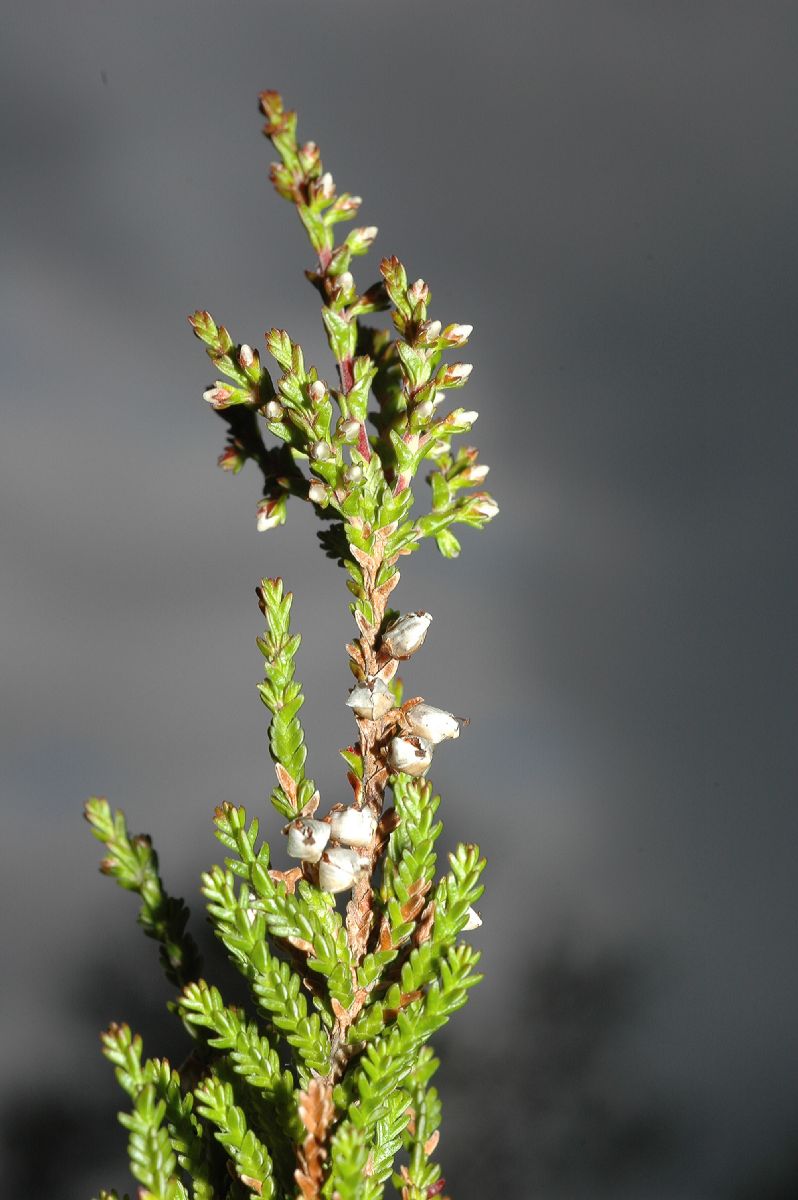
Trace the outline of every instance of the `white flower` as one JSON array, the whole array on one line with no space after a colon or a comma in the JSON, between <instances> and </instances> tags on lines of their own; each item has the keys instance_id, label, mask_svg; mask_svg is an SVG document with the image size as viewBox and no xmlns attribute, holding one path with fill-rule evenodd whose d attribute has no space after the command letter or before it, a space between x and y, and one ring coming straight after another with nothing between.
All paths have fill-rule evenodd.
<instances>
[{"instance_id":1,"label":"white flower","mask_svg":"<svg viewBox=\"0 0 798 1200\"><path fill-rule=\"evenodd\" d=\"M351 442L357 440L361 425L357 420L351 418L339 420L337 430L340 436L344 441Z\"/></svg>"},{"instance_id":2,"label":"white flower","mask_svg":"<svg viewBox=\"0 0 798 1200\"><path fill-rule=\"evenodd\" d=\"M473 370L473 365L468 363L454 363L445 367L443 374L439 381L440 385L445 387L450 386L457 386L466 382Z\"/></svg>"},{"instance_id":3,"label":"white flower","mask_svg":"<svg viewBox=\"0 0 798 1200\"><path fill-rule=\"evenodd\" d=\"M331 835L330 827L328 823L307 818L298 818L283 829L288 835L287 852L289 856L309 862L317 862L320 858L325 847Z\"/></svg>"},{"instance_id":4,"label":"white flower","mask_svg":"<svg viewBox=\"0 0 798 1200\"><path fill-rule=\"evenodd\" d=\"M310 457L317 461L323 461L327 460L332 456L333 452L332 448L329 443L323 440L318 440L311 444L309 448Z\"/></svg>"},{"instance_id":5,"label":"white flower","mask_svg":"<svg viewBox=\"0 0 798 1200\"><path fill-rule=\"evenodd\" d=\"M335 840L343 842L352 847L364 847L370 845L376 832L377 820L372 810L367 808L361 809L351 806L342 810L334 811L330 817L331 835Z\"/></svg>"},{"instance_id":6,"label":"white flower","mask_svg":"<svg viewBox=\"0 0 798 1200\"><path fill-rule=\"evenodd\" d=\"M468 339L473 331L473 326L469 324L452 324L445 332L445 339L452 345L461 345Z\"/></svg>"},{"instance_id":7,"label":"white flower","mask_svg":"<svg viewBox=\"0 0 798 1200\"><path fill-rule=\"evenodd\" d=\"M348 271L344 271L334 279L336 283L344 295L348 295L354 288L354 279L352 273Z\"/></svg>"},{"instance_id":8,"label":"white flower","mask_svg":"<svg viewBox=\"0 0 798 1200\"><path fill-rule=\"evenodd\" d=\"M232 390L224 386L216 386L206 389L203 393L203 399L216 408L225 407L232 395Z\"/></svg>"},{"instance_id":9,"label":"white flower","mask_svg":"<svg viewBox=\"0 0 798 1200\"><path fill-rule=\"evenodd\" d=\"M350 692L346 703L361 719L378 720L394 707L394 697L387 685L380 678L356 685Z\"/></svg>"},{"instance_id":10,"label":"white flower","mask_svg":"<svg viewBox=\"0 0 798 1200\"><path fill-rule=\"evenodd\" d=\"M268 421L275 422L282 420L284 413L283 406L276 400L272 399L265 404L264 411L265 415Z\"/></svg>"},{"instance_id":11,"label":"white flower","mask_svg":"<svg viewBox=\"0 0 798 1200\"><path fill-rule=\"evenodd\" d=\"M361 481L363 477L363 472L361 467L356 463L345 468L343 473L346 481L351 484L357 483Z\"/></svg>"},{"instance_id":12,"label":"white flower","mask_svg":"<svg viewBox=\"0 0 798 1200\"><path fill-rule=\"evenodd\" d=\"M433 746L431 742L415 735L407 737L394 737L391 741L388 753L388 763L395 772L403 772L413 776L423 776L431 765L432 760Z\"/></svg>"},{"instance_id":13,"label":"white flower","mask_svg":"<svg viewBox=\"0 0 798 1200\"><path fill-rule=\"evenodd\" d=\"M459 737L460 727L458 720L452 714L426 703L422 703L413 706L406 711L405 716L406 721L413 733L435 744L448 739Z\"/></svg>"},{"instance_id":14,"label":"white flower","mask_svg":"<svg viewBox=\"0 0 798 1200\"><path fill-rule=\"evenodd\" d=\"M482 517L489 520L495 517L500 510L495 501L490 496L478 497L471 506L473 512Z\"/></svg>"},{"instance_id":15,"label":"white flower","mask_svg":"<svg viewBox=\"0 0 798 1200\"><path fill-rule=\"evenodd\" d=\"M246 344L242 344L239 351L239 362L242 368L247 369L253 365L255 358L252 348Z\"/></svg>"},{"instance_id":16,"label":"white flower","mask_svg":"<svg viewBox=\"0 0 798 1200\"><path fill-rule=\"evenodd\" d=\"M309 396L313 404L318 404L324 399L327 390L325 384L320 380L316 380L309 386Z\"/></svg>"},{"instance_id":17,"label":"white flower","mask_svg":"<svg viewBox=\"0 0 798 1200\"><path fill-rule=\"evenodd\" d=\"M395 620L384 633L382 639L382 645L392 657L402 659L410 657L423 643L432 618L430 614L423 611L404 614Z\"/></svg>"},{"instance_id":18,"label":"white flower","mask_svg":"<svg viewBox=\"0 0 798 1200\"><path fill-rule=\"evenodd\" d=\"M334 893L350 889L356 882L363 869L360 857L355 850L344 847L331 847L322 854L319 866L319 884L322 890Z\"/></svg>"},{"instance_id":19,"label":"white flower","mask_svg":"<svg viewBox=\"0 0 798 1200\"><path fill-rule=\"evenodd\" d=\"M311 502L321 504L327 499L327 489L325 485L318 481L314 481L309 485L308 497Z\"/></svg>"},{"instance_id":20,"label":"white flower","mask_svg":"<svg viewBox=\"0 0 798 1200\"><path fill-rule=\"evenodd\" d=\"M264 507L258 511L257 522L257 531L264 532L276 527L281 524L282 518L282 514L279 508L274 512L270 512L271 504Z\"/></svg>"},{"instance_id":21,"label":"white flower","mask_svg":"<svg viewBox=\"0 0 798 1200\"><path fill-rule=\"evenodd\" d=\"M488 474L490 469L488 465L484 464L473 464L464 471L462 477L467 479L469 483L474 484L483 483Z\"/></svg>"}]
</instances>

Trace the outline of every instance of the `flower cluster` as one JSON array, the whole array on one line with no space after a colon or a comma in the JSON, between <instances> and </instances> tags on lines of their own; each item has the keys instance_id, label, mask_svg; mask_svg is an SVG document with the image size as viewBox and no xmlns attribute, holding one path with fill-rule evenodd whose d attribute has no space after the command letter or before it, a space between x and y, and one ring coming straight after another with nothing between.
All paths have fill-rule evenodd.
<instances>
[{"instance_id":1,"label":"flower cluster","mask_svg":"<svg viewBox=\"0 0 798 1200\"><path fill-rule=\"evenodd\" d=\"M322 319L335 366L335 381L324 378L286 331L275 327L265 335L266 350L277 366L274 381L250 342L238 342L203 309L189 319L219 374L203 396L229 427L219 466L235 475L251 460L264 477L256 527L263 532L285 524L289 499L306 500L325 523L321 543L345 569L357 634L346 648L354 681L346 701L357 726L356 740L342 751L353 801L335 803L322 816L320 793L306 771L307 748L300 716L304 696L295 669L301 637L290 629L292 597L279 578L262 579L257 596L268 627L257 642L265 663L260 695L270 714L268 740L277 780L269 799L283 819L290 867L279 868L245 808L226 803L215 810L215 827L226 861L203 874L202 886L214 931L250 988L250 1008L230 1004L203 978L200 957L187 929L188 909L165 891L150 838L129 836L124 816L96 797L85 815L108 852L101 869L141 898L140 922L160 946L164 970L178 993L171 1005L194 1043L179 1073L161 1059L144 1059L142 1042L125 1025L111 1025L102 1044L133 1107L120 1118L129 1133L129 1157L142 1200L380 1200L389 1181L404 1200L428 1200L446 1188L436 1158L441 1104L430 1081L438 1064L427 1043L478 983L478 954L460 935L482 924L476 910L484 862L474 844L458 844L445 874L436 876L439 799L427 777L438 745L458 737L465 720L416 696L405 701L398 669L422 647L433 619L425 610L400 613L388 606L399 579L398 562L429 536L447 558L461 552L453 526L485 527L499 508L482 486L488 471L474 447L452 445L478 418L473 409L442 410L449 394L469 381L472 364L444 359L469 341L472 326L430 318L431 287L422 279L411 282L396 256L381 259L379 280L360 290L352 261L368 252L378 233L374 226L356 227L338 241L337 226L357 215L361 198L339 190L315 143L296 140L296 117L273 91L261 94L265 132L280 156L270 175L278 194L295 206L315 256L307 275L322 300ZM415 512L414 481L425 464L431 492L429 511ZM388 311L393 331L365 322ZM336 905L337 893L349 893L343 913Z\"/></svg>"}]
</instances>

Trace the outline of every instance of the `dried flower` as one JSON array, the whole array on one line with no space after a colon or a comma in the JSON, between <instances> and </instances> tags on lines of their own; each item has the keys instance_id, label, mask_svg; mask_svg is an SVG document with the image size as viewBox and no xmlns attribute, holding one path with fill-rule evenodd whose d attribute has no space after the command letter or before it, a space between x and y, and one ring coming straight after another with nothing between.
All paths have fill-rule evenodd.
<instances>
[{"instance_id":1,"label":"dried flower","mask_svg":"<svg viewBox=\"0 0 798 1200\"><path fill-rule=\"evenodd\" d=\"M359 684L353 687L346 702L359 718L371 720L379 720L389 712L395 705L393 694L385 683L380 679L374 679Z\"/></svg>"},{"instance_id":2,"label":"dried flower","mask_svg":"<svg viewBox=\"0 0 798 1200\"><path fill-rule=\"evenodd\" d=\"M352 806L332 812L330 820L331 835L334 839L343 842L352 847L364 847L369 845L373 840L377 825L377 819L373 811L367 808L360 809Z\"/></svg>"},{"instance_id":3,"label":"dried flower","mask_svg":"<svg viewBox=\"0 0 798 1200\"><path fill-rule=\"evenodd\" d=\"M405 713L405 720L413 733L435 744L445 740L459 737L460 727L459 720L449 712L425 703L411 706Z\"/></svg>"},{"instance_id":4,"label":"dried flower","mask_svg":"<svg viewBox=\"0 0 798 1200\"><path fill-rule=\"evenodd\" d=\"M394 771L401 772L414 776L420 776L426 773L432 763L433 746L431 742L415 735L405 737L394 737L391 741L388 753L388 763Z\"/></svg>"},{"instance_id":5,"label":"dried flower","mask_svg":"<svg viewBox=\"0 0 798 1200\"><path fill-rule=\"evenodd\" d=\"M404 614L397 618L386 630L382 638L382 646L393 658L404 659L408 658L420 648L423 643L432 618L429 613L421 611Z\"/></svg>"},{"instance_id":6,"label":"dried flower","mask_svg":"<svg viewBox=\"0 0 798 1200\"><path fill-rule=\"evenodd\" d=\"M331 847L322 853L319 868L319 884L322 890L335 893L352 888L356 882L363 869L361 859L355 850L344 847Z\"/></svg>"},{"instance_id":7,"label":"dried flower","mask_svg":"<svg viewBox=\"0 0 798 1200\"><path fill-rule=\"evenodd\" d=\"M283 829L288 835L287 852L289 856L309 862L318 862L331 835L330 825L325 822L307 818L298 818Z\"/></svg>"}]
</instances>

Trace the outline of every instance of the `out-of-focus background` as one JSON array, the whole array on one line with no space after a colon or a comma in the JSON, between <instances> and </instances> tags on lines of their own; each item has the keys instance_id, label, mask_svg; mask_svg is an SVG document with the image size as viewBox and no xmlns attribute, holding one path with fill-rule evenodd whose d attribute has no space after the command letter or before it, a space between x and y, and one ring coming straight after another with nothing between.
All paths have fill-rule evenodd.
<instances>
[{"instance_id":1,"label":"out-of-focus background","mask_svg":"<svg viewBox=\"0 0 798 1200\"><path fill-rule=\"evenodd\" d=\"M248 805L280 847L259 697L257 579L280 574L294 591L312 770L329 800L347 791L337 750L351 739L344 643L351 630L343 573L318 552L311 513L292 501L286 529L257 535L255 469L233 480L215 467L225 428L200 397L214 375L184 316L202 306L255 346L273 323L288 328L329 376L316 295L301 275L311 256L293 211L272 193L255 97L264 86L281 89L341 187L364 195L361 220L381 227L375 253L356 267L363 286L374 280L379 253L396 253L433 287L433 317L475 324L466 404L482 412L474 434L503 513L486 533L464 532L462 558L448 564L429 546L407 561L396 603L435 614L426 646L404 673L410 691L472 717L470 729L435 757L449 840L479 840L490 861L479 933L486 981L440 1040L445 1120L440 1159L456 1200L503 1194L553 1200L778 1200L798 1194L798 966L796 962L796 420L798 9L793 3L514 2L505 4L157 0L13 3L3 16L2 125L2 697L2 1195L84 1200L103 1186L128 1187L119 1094L96 1037L110 1019L127 1019L145 1035L147 1052L182 1057L182 1032L163 1009L169 992L134 921L135 901L96 874L99 852L79 814L88 793L105 793L155 838L168 887L192 900L204 945L198 872L220 856L209 815L222 798Z\"/></svg>"}]
</instances>

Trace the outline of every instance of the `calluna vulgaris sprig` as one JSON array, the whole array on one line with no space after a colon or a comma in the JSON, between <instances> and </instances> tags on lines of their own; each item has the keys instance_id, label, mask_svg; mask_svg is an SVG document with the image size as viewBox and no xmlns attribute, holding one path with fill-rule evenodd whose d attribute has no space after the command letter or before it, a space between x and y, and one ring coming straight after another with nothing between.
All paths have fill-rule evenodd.
<instances>
[{"instance_id":1,"label":"calluna vulgaris sprig","mask_svg":"<svg viewBox=\"0 0 798 1200\"><path fill-rule=\"evenodd\" d=\"M179 1073L163 1060L145 1059L140 1038L116 1024L103 1035L103 1048L131 1105L119 1118L129 1132L130 1167L145 1200L237 1200L245 1196L377 1200L389 1179L404 1200L439 1196L446 1187L434 1157L439 1138L440 1102L430 1083L438 1064L426 1042L467 999L480 956L457 936L481 923L475 910L484 862L475 846L462 843L450 857L449 873L435 881L439 800L426 776L439 743L458 737L462 720L418 697L403 701L397 667L421 648L433 618L422 610L399 614L387 605L400 577L396 562L430 536L447 558L460 553L453 525L484 526L499 510L481 485L487 473L472 447L452 448L453 437L469 432L478 414L460 408L441 414L447 392L465 385L472 366L443 357L467 343L472 326L429 319L430 288L421 278L411 283L397 257L382 259L379 281L360 292L352 273L353 259L368 252L378 230L358 226L336 245L336 226L356 216L361 198L338 190L314 143L296 140L296 116L275 92L261 94L266 134L280 156L270 175L278 194L295 206L316 257L307 276L322 297L322 321L338 372L334 384L322 378L287 332L274 328L266 334L266 349L277 364L276 385L251 346L237 341L204 310L189 319L221 376L203 395L229 424L228 443L218 465L236 474L252 458L265 480L256 523L262 531L285 523L289 497L309 501L326 522L321 541L346 569L358 636L346 647L355 681L348 699L358 736L343 752L353 800L323 809L319 792L305 772L305 735L298 716L304 699L294 671L300 637L289 628L292 597L279 579L264 579L257 593L268 628L258 643L266 664L261 696L271 715L268 741L277 779L270 801L284 819L292 868L278 869L244 808L223 804L215 813L216 834L229 856L202 877L213 929L250 986L251 1012L231 1005L204 979L198 950L186 929L188 909L165 891L149 837L130 837L123 815L97 797L88 802L85 816L109 852L100 869L141 897L140 923L159 944L166 978L179 989L172 1006L194 1043ZM414 514L413 482L426 461L431 489L430 511ZM364 324L363 317L389 310L396 334ZM350 893L343 917L336 907L335 893Z\"/></svg>"}]
</instances>

